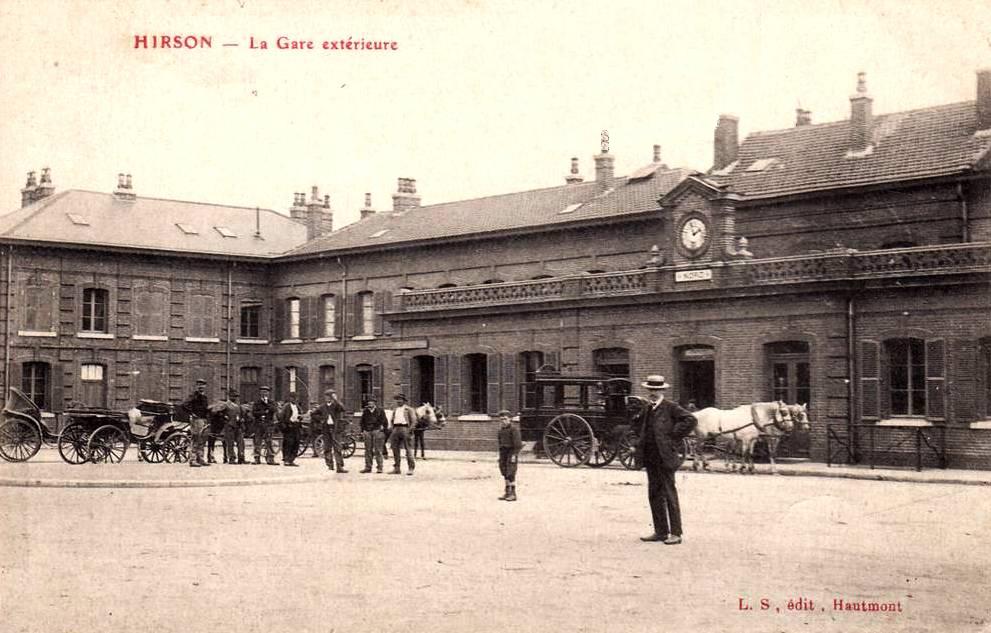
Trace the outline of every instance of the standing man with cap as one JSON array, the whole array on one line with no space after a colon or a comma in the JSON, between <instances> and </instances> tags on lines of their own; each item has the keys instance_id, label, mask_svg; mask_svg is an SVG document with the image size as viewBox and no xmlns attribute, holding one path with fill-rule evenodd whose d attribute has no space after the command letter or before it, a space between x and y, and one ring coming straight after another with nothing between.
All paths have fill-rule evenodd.
<instances>
[{"instance_id":1,"label":"standing man with cap","mask_svg":"<svg viewBox=\"0 0 991 633\"><path fill-rule=\"evenodd\" d=\"M239 393L232 388L229 392L225 410L226 420L223 432L225 463L235 464L245 464L245 451L243 421L239 403Z\"/></svg>"},{"instance_id":2,"label":"standing man with cap","mask_svg":"<svg viewBox=\"0 0 991 633\"><path fill-rule=\"evenodd\" d=\"M682 463L677 451L678 444L693 431L697 423L695 416L674 402L665 400L663 392L670 387L662 375L651 375L640 385L648 391L648 399L651 405L641 413L640 420L641 430L639 443L636 448L637 461L644 464L648 481L648 497L655 532L640 539L646 542L661 542L671 545L682 543L682 528L679 502L675 482L675 474Z\"/></svg>"},{"instance_id":3,"label":"standing man with cap","mask_svg":"<svg viewBox=\"0 0 991 633\"><path fill-rule=\"evenodd\" d=\"M497 499L516 502L516 478L518 462L518 455L523 447L520 428L512 423L511 412L507 410L501 410L498 414L501 424L498 433L499 465L500 471L505 481L505 494Z\"/></svg>"},{"instance_id":4,"label":"standing man with cap","mask_svg":"<svg viewBox=\"0 0 991 633\"><path fill-rule=\"evenodd\" d=\"M299 446L299 435L302 422L300 409L296 402L296 393L289 393L287 402L283 406L278 415L283 435L282 442L282 457L284 466L299 467L295 462Z\"/></svg>"},{"instance_id":5,"label":"standing man with cap","mask_svg":"<svg viewBox=\"0 0 991 633\"><path fill-rule=\"evenodd\" d=\"M205 435L209 432L207 422L208 414L208 400L206 394L207 382L198 378L194 392L183 402L183 408L190 413L190 439L191 443L189 461L191 467L207 466L203 458Z\"/></svg>"},{"instance_id":6,"label":"standing man with cap","mask_svg":"<svg viewBox=\"0 0 991 633\"><path fill-rule=\"evenodd\" d=\"M336 398L336 393L334 389L327 389L324 393L324 403L311 412L311 428L320 427L322 432L324 456L327 467L339 473L347 473L344 467L341 449L341 438L346 429L347 424L344 408Z\"/></svg>"},{"instance_id":7,"label":"standing man with cap","mask_svg":"<svg viewBox=\"0 0 991 633\"><path fill-rule=\"evenodd\" d=\"M400 393L395 396L396 405L392 420L390 440L390 447L393 455L394 467L390 474L401 474L400 464L401 460L400 450L405 448L408 470L407 475L413 476L415 467L415 460L411 450L410 442L412 430L418 422L418 417L415 410L408 404L405 394Z\"/></svg>"},{"instance_id":8,"label":"standing man with cap","mask_svg":"<svg viewBox=\"0 0 991 633\"><path fill-rule=\"evenodd\" d=\"M374 456L377 468L377 473L383 473L383 459L382 452L385 440L384 431L387 425L387 420L384 410L377 407L377 401L373 398L369 398L361 415L360 424L364 439L365 467L361 472L370 474L372 467L372 461Z\"/></svg>"},{"instance_id":9,"label":"standing man with cap","mask_svg":"<svg viewBox=\"0 0 991 633\"><path fill-rule=\"evenodd\" d=\"M275 404L270 398L270 388L263 385L260 389L260 399L254 402L252 406L252 415L255 425L253 439L253 446L254 464L259 465L263 445L264 443L266 463L270 465L277 465L274 459L274 452L272 444L272 440L276 419L277 410Z\"/></svg>"}]
</instances>

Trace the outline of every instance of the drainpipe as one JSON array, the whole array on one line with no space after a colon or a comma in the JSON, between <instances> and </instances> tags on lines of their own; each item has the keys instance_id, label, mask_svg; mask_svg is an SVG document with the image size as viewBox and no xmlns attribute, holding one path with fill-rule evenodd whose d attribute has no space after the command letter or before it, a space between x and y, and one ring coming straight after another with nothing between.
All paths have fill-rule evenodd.
<instances>
[{"instance_id":1,"label":"drainpipe","mask_svg":"<svg viewBox=\"0 0 991 633\"><path fill-rule=\"evenodd\" d=\"M11 330L11 312L13 285L12 280L12 267L14 248L12 245L8 247L7 256L7 268L6 273L7 287L7 291L4 322L5 321L4 373L5 387L1 399L5 402L11 385L10 384L10 351L12 331Z\"/></svg>"},{"instance_id":2,"label":"drainpipe","mask_svg":"<svg viewBox=\"0 0 991 633\"><path fill-rule=\"evenodd\" d=\"M848 422L847 437L850 444L851 457L856 464L858 460L858 439L855 426L856 420L856 384L859 377L856 373L857 362L856 355L856 315L855 294L851 294L847 299L847 317L846 321L847 349L848 395Z\"/></svg>"},{"instance_id":3,"label":"drainpipe","mask_svg":"<svg viewBox=\"0 0 991 633\"><path fill-rule=\"evenodd\" d=\"M969 211L966 198L964 194L962 181L958 181L956 189L957 193L957 198L959 202L960 206L962 228L961 235L962 242L967 243L970 241L969 221Z\"/></svg>"},{"instance_id":4,"label":"drainpipe","mask_svg":"<svg viewBox=\"0 0 991 633\"><path fill-rule=\"evenodd\" d=\"M232 289L232 269L235 263L229 261L227 269L227 321L226 344L226 386L228 397L229 397L231 386L231 368L232 323L233 296Z\"/></svg>"},{"instance_id":5,"label":"drainpipe","mask_svg":"<svg viewBox=\"0 0 991 633\"><path fill-rule=\"evenodd\" d=\"M342 293L341 314L337 317L341 319L341 370L339 374L341 381L340 389L342 402L346 402L348 397L347 390L347 367L346 363L347 353L347 307L349 302L347 292L347 268L340 256L336 256L336 260L341 269Z\"/></svg>"}]
</instances>

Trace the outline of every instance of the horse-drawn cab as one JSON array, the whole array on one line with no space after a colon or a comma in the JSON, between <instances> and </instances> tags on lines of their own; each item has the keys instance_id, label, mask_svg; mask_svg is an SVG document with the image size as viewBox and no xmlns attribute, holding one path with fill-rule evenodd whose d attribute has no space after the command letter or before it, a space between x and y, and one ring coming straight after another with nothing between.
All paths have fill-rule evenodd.
<instances>
[{"instance_id":1,"label":"horse-drawn cab","mask_svg":"<svg viewBox=\"0 0 991 633\"><path fill-rule=\"evenodd\" d=\"M538 453L542 449L550 459L560 466L571 467L587 464L593 467L602 467L612 462L623 449L624 438L631 427L627 408L627 397L631 390L631 382L623 378L614 378L604 374L582 375L565 375L552 367L544 366L535 373L533 379L521 384L521 402L520 425L523 441L535 441Z\"/></svg>"}]
</instances>

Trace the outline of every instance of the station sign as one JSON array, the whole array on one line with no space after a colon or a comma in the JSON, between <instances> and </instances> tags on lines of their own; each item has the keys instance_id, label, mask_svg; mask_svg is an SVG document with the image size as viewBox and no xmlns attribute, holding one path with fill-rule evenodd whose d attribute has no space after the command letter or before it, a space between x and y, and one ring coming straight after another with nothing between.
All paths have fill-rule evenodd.
<instances>
[{"instance_id":1,"label":"station sign","mask_svg":"<svg viewBox=\"0 0 991 633\"><path fill-rule=\"evenodd\" d=\"M700 269L696 270L675 271L675 282L682 282L703 281L712 279L712 269Z\"/></svg>"}]
</instances>

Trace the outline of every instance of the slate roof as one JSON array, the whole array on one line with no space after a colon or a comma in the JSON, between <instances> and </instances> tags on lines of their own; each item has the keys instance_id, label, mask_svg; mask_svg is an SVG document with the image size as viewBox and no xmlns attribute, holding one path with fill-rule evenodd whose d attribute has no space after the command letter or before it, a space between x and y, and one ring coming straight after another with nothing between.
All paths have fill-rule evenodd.
<instances>
[{"instance_id":1,"label":"slate roof","mask_svg":"<svg viewBox=\"0 0 991 633\"><path fill-rule=\"evenodd\" d=\"M633 180L623 177L613 179L613 188L600 195L595 181L417 207L398 214L388 211L382 211L302 246L287 254L294 255L315 253L328 250L372 248L387 245L549 226L560 224L639 214L659 209L658 198L673 188L694 171L682 168L659 168L650 177Z\"/></svg>"},{"instance_id":2,"label":"slate roof","mask_svg":"<svg viewBox=\"0 0 991 633\"><path fill-rule=\"evenodd\" d=\"M710 176L744 198L756 199L839 188L951 175L969 170L985 157L991 147L991 135L984 133L976 134L976 103L971 101L874 116L872 128L873 150L861 156L847 156L851 146L849 121L802 126L783 130L753 133L739 147L738 159L731 169L710 172ZM778 159L761 171L747 171L759 159Z\"/></svg>"},{"instance_id":3,"label":"slate roof","mask_svg":"<svg viewBox=\"0 0 991 633\"><path fill-rule=\"evenodd\" d=\"M77 190L67 190L49 196L24 207L0 216L0 238L64 244L96 245L233 256L271 257L296 247L306 241L306 227L284 215L265 209L259 211L261 239L254 237L256 229L256 209L250 208L140 197L132 201L119 200L114 194ZM227 229L237 237L224 237L216 227ZM194 230L196 234L188 234L178 227L180 223Z\"/></svg>"}]
</instances>

